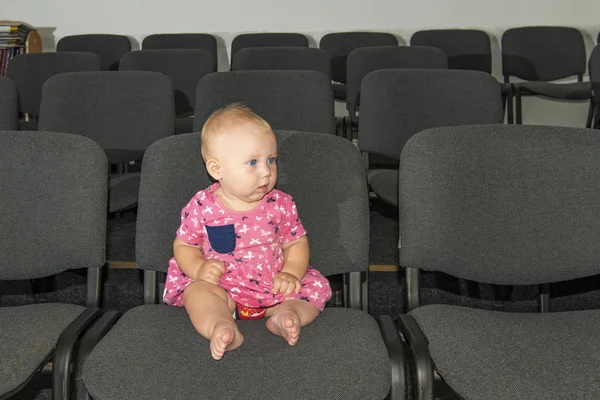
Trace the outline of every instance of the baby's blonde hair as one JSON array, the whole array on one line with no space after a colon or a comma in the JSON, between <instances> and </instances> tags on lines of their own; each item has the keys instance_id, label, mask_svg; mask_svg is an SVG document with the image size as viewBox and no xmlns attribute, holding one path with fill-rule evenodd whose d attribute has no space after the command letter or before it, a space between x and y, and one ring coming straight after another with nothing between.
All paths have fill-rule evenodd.
<instances>
[{"instance_id":1,"label":"baby's blonde hair","mask_svg":"<svg viewBox=\"0 0 600 400\"><path fill-rule=\"evenodd\" d=\"M211 114L205 123L201 132L201 151L203 159L206 163L209 160L212 153L211 142L217 135L224 132L229 129L240 125L244 123L254 123L262 127L267 132L273 133L271 126L261 117L255 113L248 107L240 103L234 103L217 110Z\"/></svg>"}]
</instances>

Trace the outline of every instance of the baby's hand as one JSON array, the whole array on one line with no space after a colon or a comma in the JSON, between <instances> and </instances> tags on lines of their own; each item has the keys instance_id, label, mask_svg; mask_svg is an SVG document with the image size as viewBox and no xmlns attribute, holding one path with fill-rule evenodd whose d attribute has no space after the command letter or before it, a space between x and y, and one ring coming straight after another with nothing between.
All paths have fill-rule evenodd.
<instances>
[{"instance_id":1,"label":"baby's hand","mask_svg":"<svg viewBox=\"0 0 600 400\"><path fill-rule=\"evenodd\" d=\"M196 275L196 280L202 280L213 284L218 285L221 276L225 271L225 267L223 262L217 260L207 259L200 267Z\"/></svg>"},{"instance_id":2,"label":"baby's hand","mask_svg":"<svg viewBox=\"0 0 600 400\"><path fill-rule=\"evenodd\" d=\"M286 296L294 292L299 293L302 287L300 281L297 277L292 274L284 272L280 272L274 276L272 294L278 294L280 293Z\"/></svg>"}]
</instances>

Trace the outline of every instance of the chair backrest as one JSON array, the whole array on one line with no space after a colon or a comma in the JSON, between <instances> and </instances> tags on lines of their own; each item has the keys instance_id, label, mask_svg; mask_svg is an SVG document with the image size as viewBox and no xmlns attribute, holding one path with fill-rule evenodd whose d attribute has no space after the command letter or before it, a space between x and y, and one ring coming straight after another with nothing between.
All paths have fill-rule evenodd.
<instances>
[{"instance_id":1,"label":"chair backrest","mask_svg":"<svg viewBox=\"0 0 600 400\"><path fill-rule=\"evenodd\" d=\"M217 70L218 57L217 42L215 37L211 34L197 33L179 33L177 34L155 34L145 37L142 42L141 50L164 49L195 49L206 50L212 55L214 63L214 70Z\"/></svg>"},{"instance_id":2,"label":"chair backrest","mask_svg":"<svg viewBox=\"0 0 600 400\"><path fill-rule=\"evenodd\" d=\"M331 79L331 70L330 59L328 53L320 49L304 47L255 47L239 50L234 57L231 70L307 70L321 72Z\"/></svg>"},{"instance_id":3,"label":"chair backrest","mask_svg":"<svg viewBox=\"0 0 600 400\"><path fill-rule=\"evenodd\" d=\"M10 78L6 77L0 77L0 130L18 130L18 96L16 86Z\"/></svg>"},{"instance_id":4,"label":"chair backrest","mask_svg":"<svg viewBox=\"0 0 600 400\"><path fill-rule=\"evenodd\" d=\"M311 250L310 263L326 275L356 271L366 271L368 267L369 220L368 211L368 198L362 158L359 152L351 142L339 137L314 133L281 131L277 133L278 147L278 177L277 188L292 195L298 207L300 218L308 232ZM172 255L172 243L180 222L181 210L193 195L211 183L202 162L200 150L200 134L190 133L164 139L154 144L147 150L143 162L140 188L136 237L136 262L138 267L145 270L166 271L169 259Z\"/></svg>"},{"instance_id":5,"label":"chair backrest","mask_svg":"<svg viewBox=\"0 0 600 400\"><path fill-rule=\"evenodd\" d=\"M101 70L105 71L112 70L118 70L118 63L123 54L131 51L131 42L129 38L123 35L101 34L87 34L83 35L79 35L65 36L58 41L56 50L59 52L64 51L76 51L91 52L97 54L101 60Z\"/></svg>"},{"instance_id":6,"label":"chair backrest","mask_svg":"<svg viewBox=\"0 0 600 400\"><path fill-rule=\"evenodd\" d=\"M398 159L405 144L412 136L425 129L444 126L503 123L503 111L500 84L489 74L478 71L452 70L397 70L381 70L370 73L363 80L361 92L362 103L360 113L358 139L359 147L362 151L379 154Z\"/></svg>"},{"instance_id":7,"label":"chair backrest","mask_svg":"<svg viewBox=\"0 0 600 400\"><path fill-rule=\"evenodd\" d=\"M170 79L166 75L154 72L140 71L128 71L112 72L100 71L62 74L53 77L47 81L42 90L42 101L40 109L40 130L74 133L86 136L96 141L104 149L134 150L143 151L152 143L166 136L173 134L175 125L173 90Z\"/></svg>"},{"instance_id":8,"label":"chair backrest","mask_svg":"<svg viewBox=\"0 0 600 400\"><path fill-rule=\"evenodd\" d=\"M600 45L596 45L592 51L590 55L589 64L589 74L592 87L593 100L597 110L600 110ZM600 115L597 115L597 118L600 118Z\"/></svg>"},{"instance_id":9,"label":"chair backrest","mask_svg":"<svg viewBox=\"0 0 600 400\"><path fill-rule=\"evenodd\" d=\"M448 65L447 57L443 51L433 47L413 46L409 47L403 46L382 46L380 47L369 47L359 48L355 50L348 56L347 63L347 101L348 109L355 107L360 103L360 88L362 80L368 73L382 69L396 69L400 68L413 69L447 69Z\"/></svg>"},{"instance_id":10,"label":"chair backrest","mask_svg":"<svg viewBox=\"0 0 600 400\"><path fill-rule=\"evenodd\" d=\"M19 100L19 108L20 112L28 113L34 116L38 116L40 104L42 85L51 77L57 74L68 72L95 71L99 71L101 67L101 63L100 59L96 54L81 52L63 52L61 53L40 53L22 54L11 59L8 66L7 75L16 84Z\"/></svg>"},{"instance_id":11,"label":"chair backrest","mask_svg":"<svg viewBox=\"0 0 600 400\"><path fill-rule=\"evenodd\" d=\"M501 42L502 52L502 65L503 75L506 81L512 76L529 81L552 81L573 76L583 77L586 67L586 52L584 40L579 30L568 27L534 26L509 29L502 36Z\"/></svg>"},{"instance_id":12,"label":"chair backrest","mask_svg":"<svg viewBox=\"0 0 600 400\"><path fill-rule=\"evenodd\" d=\"M160 49L156 50L145 50L126 53L120 60L119 67L121 71L139 70L160 72L166 75L171 79L174 91L175 107L177 114L188 113L194 111L196 87L200 79L208 74L216 71L212 55L208 51L199 49Z\"/></svg>"},{"instance_id":13,"label":"chair backrest","mask_svg":"<svg viewBox=\"0 0 600 400\"><path fill-rule=\"evenodd\" d=\"M440 271L459 277L481 282L512 285L540 284L580 278L600 273L600 203L598 199L600 195L600 137L596 131L579 128L517 125L481 125L432 129L416 134L405 146L400 161L400 204L401 266Z\"/></svg>"},{"instance_id":14,"label":"chair backrest","mask_svg":"<svg viewBox=\"0 0 600 400\"><path fill-rule=\"evenodd\" d=\"M457 69L476 70L489 73L492 73L492 56L491 51L490 38L486 32L480 30L462 29L441 29L437 30L425 30L416 32L410 39L411 46L427 46L439 48L448 56L448 69Z\"/></svg>"},{"instance_id":15,"label":"chair backrest","mask_svg":"<svg viewBox=\"0 0 600 400\"><path fill-rule=\"evenodd\" d=\"M332 79L337 82L346 83L346 64L348 55L354 50L362 47L385 46L398 46L398 39L392 33L376 32L335 32L324 35L320 40L319 47L327 52L331 58Z\"/></svg>"},{"instance_id":16,"label":"chair backrest","mask_svg":"<svg viewBox=\"0 0 600 400\"><path fill-rule=\"evenodd\" d=\"M236 36L233 40L231 46L231 61L237 52L242 49L252 47L308 47L309 45L308 39L305 35L298 33L250 33Z\"/></svg>"},{"instance_id":17,"label":"chair backrest","mask_svg":"<svg viewBox=\"0 0 600 400\"><path fill-rule=\"evenodd\" d=\"M108 167L104 151L90 139L75 135L61 133L2 131L0 135L0 191L2 199L0 203L0 278L8 280L37 278L52 275L70 269L101 267L105 261L107 196L107 181Z\"/></svg>"},{"instance_id":18,"label":"chair backrest","mask_svg":"<svg viewBox=\"0 0 600 400\"><path fill-rule=\"evenodd\" d=\"M322 73L311 71L236 71L213 73L201 79L197 87L196 102L196 108L194 116L194 131L199 132L212 112L229 104L239 102L248 106L265 119L274 129L285 130L294 130L335 134L335 125L333 95L330 80Z\"/></svg>"}]
</instances>

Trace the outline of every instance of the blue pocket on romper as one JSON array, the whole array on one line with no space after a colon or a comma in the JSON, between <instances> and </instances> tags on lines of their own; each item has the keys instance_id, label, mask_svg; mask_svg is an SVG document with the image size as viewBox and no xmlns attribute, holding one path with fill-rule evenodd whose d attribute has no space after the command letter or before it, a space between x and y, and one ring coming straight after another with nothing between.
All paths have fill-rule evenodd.
<instances>
[{"instance_id":1,"label":"blue pocket on romper","mask_svg":"<svg viewBox=\"0 0 600 400\"><path fill-rule=\"evenodd\" d=\"M235 249L236 243L236 237L233 223L228 225L220 226L210 226L206 225L207 232L209 241L211 246L216 252L225 254L231 252Z\"/></svg>"}]
</instances>

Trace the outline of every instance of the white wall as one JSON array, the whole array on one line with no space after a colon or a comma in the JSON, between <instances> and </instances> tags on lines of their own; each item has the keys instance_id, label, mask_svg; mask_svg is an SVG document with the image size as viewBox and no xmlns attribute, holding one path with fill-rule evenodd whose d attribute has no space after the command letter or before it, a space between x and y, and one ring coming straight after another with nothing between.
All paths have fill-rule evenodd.
<instances>
[{"instance_id":1,"label":"white wall","mask_svg":"<svg viewBox=\"0 0 600 400\"><path fill-rule=\"evenodd\" d=\"M242 32L271 31L301 32L310 37L312 46L316 46L321 37L328 32L348 30L376 30L392 32L407 42L415 31L422 29L455 27L483 29L491 35L494 52L494 74L500 78L499 38L504 30L511 27L527 25L564 25L579 27L585 34L589 52L593 46L600 27L600 0L497 0L492 2L487 0L234 0L227 1L187 0L0 0L0 14L2 18L25 21L39 28L43 37L45 51L52 51L57 40L66 35L85 33L112 33L129 35L133 40L135 48L147 34L170 32L207 32L218 36L222 52L219 62L220 69L226 69L228 64L226 51L235 35ZM587 103L563 103L534 98L524 98L524 122L572 126L584 126L587 113Z\"/></svg>"}]
</instances>

